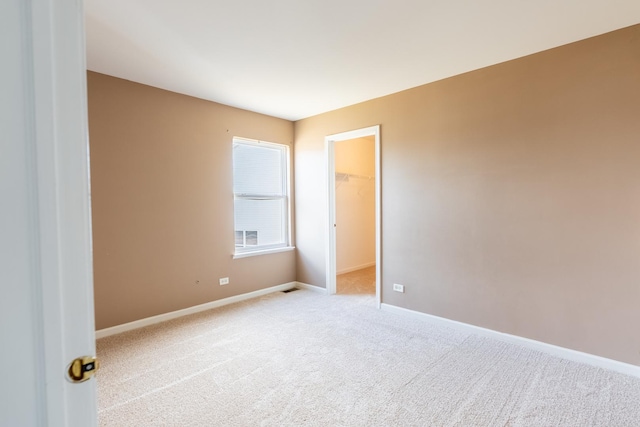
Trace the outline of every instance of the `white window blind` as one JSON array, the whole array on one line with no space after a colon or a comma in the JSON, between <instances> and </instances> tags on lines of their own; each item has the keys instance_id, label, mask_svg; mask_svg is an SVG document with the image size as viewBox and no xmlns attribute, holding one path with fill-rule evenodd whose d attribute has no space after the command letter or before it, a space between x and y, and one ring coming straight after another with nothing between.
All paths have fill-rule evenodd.
<instances>
[{"instance_id":1,"label":"white window blind","mask_svg":"<svg viewBox=\"0 0 640 427\"><path fill-rule=\"evenodd\" d=\"M288 185L287 181L288 155L288 149L285 145L234 138L233 143L233 182L234 204L235 240L236 253L255 251L288 246Z\"/></svg>"}]
</instances>

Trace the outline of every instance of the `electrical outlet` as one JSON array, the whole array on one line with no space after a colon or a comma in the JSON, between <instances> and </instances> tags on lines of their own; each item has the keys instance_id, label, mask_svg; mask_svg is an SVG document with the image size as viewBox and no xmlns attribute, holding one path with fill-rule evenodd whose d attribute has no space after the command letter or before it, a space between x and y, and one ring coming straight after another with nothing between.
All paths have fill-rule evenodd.
<instances>
[{"instance_id":1,"label":"electrical outlet","mask_svg":"<svg viewBox=\"0 0 640 427\"><path fill-rule=\"evenodd\" d=\"M223 278L220 278L219 280L219 284L221 285L225 285L229 284L229 278L227 277Z\"/></svg>"},{"instance_id":2,"label":"electrical outlet","mask_svg":"<svg viewBox=\"0 0 640 427\"><path fill-rule=\"evenodd\" d=\"M398 284L393 284L393 290L397 292L404 293L404 285Z\"/></svg>"}]
</instances>

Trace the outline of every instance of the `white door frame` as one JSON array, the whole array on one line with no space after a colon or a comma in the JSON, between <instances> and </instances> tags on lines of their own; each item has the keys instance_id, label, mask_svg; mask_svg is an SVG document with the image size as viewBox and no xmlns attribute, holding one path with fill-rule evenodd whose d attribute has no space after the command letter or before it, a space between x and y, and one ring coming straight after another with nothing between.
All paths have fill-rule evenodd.
<instances>
[{"instance_id":1,"label":"white door frame","mask_svg":"<svg viewBox=\"0 0 640 427\"><path fill-rule=\"evenodd\" d=\"M2 274L2 301L0 305L0 373L4 381L0 389L0 425L95 426L97 422L95 379L76 384L67 381L65 373L71 360L77 357L95 354L88 131L85 50L82 0L3 0L0 9L0 26L3 30L0 53L7 66L0 67L0 110L2 125L0 176L3 207L0 211L0 270Z\"/></svg>"},{"instance_id":2,"label":"white door frame","mask_svg":"<svg viewBox=\"0 0 640 427\"><path fill-rule=\"evenodd\" d=\"M335 142L371 136L375 137L375 206L376 260L376 304L380 309L381 299L381 212L380 135L380 125L373 126L332 135L325 136L325 152L327 177L326 181L327 207L327 213L326 232L327 236L325 252L326 256L326 289L329 294L336 294L336 212L335 189Z\"/></svg>"}]
</instances>

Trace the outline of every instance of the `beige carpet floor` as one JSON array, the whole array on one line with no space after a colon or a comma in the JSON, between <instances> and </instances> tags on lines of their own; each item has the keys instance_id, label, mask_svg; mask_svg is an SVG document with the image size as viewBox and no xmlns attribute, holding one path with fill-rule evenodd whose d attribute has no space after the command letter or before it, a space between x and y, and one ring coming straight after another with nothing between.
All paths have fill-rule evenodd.
<instances>
[{"instance_id":1,"label":"beige carpet floor","mask_svg":"<svg viewBox=\"0 0 640 427\"><path fill-rule=\"evenodd\" d=\"M376 266L372 266L366 268L347 273L336 276L336 290L338 294L352 295L353 294L364 294L375 295L376 289Z\"/></svg>"},{"instance_id":2,"label":"beige carpet floor","mask_svg":"<svg viewBox=\"0 0 640 427\"><path fill-rule=\"evenodd\" d=\"M554 357L522 347L377 310L372 295L344 295L326 296L305 289L287 293L278 293L99 340L96 347L103 366L97 374L99 423L103 426L565 426L640 426L640 379Z\"/></svg>"}]
</instances>

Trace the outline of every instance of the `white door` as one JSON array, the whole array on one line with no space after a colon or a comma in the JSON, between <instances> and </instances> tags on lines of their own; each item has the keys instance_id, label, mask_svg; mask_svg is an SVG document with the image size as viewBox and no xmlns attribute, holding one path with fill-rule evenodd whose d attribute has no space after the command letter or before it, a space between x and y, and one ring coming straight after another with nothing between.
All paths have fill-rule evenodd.
<instances>
[{"instance_id":1,"label":"white door","mask_svg":"<svg viewBox=\"0 0 640 427\"><path fill-rule=\"evenodd\" d=\"M75 357L95 354L93 303L87 114L86 109L86 76L82 0L1 0L0 5L0 387L0 426L96 426L95 378L77 385L67 381L65 375L66 367Z\"/></svg>"}]
</instances>

